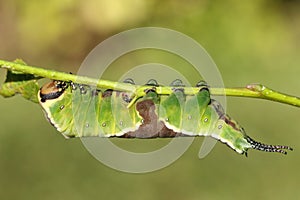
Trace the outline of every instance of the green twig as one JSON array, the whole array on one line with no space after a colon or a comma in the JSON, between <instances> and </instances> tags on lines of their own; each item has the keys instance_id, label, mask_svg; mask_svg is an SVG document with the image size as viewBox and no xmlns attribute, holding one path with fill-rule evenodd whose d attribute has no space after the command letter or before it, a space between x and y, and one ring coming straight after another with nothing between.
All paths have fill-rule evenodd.
<instances>
[{"instance_id":1,"label":"green twig","mask_svg":"<svg viewBox=\"0 0 300 200\"><path fill-rule=\"evenodd\" d=\"M219 88L211 88L210 90L212 95L223 95L241 97L246 97L263 99L282 103L298 107L300 107L300 98L275 91L261 84L250 84L243 88L223 88L225 89Z\"/></svg>"},{"instance_id":2,"label":"green twig","mask_svg":"<svg viewBox=\"0 0 300 200\"><path fill-rule=\"evenodd\" d=\"M9 70L16 71L28 74L33 74L33 75L51 79L56 80L67 81L71 81L76 83L90 85L94 85L100 88L108 88L106 89L115 88L116 90L129 91L135 91L135 90L137 86L124 83L121 83L104 80L99 80L87 77L79 76L63 72L59 72L57 71L44 69L42 68L25 65L18 63L11 62L0 60L0 66L1 68L5 68Z\"/></svg>"},{"instance_id":3,"label":"green twig","mask_svg":"<svg viewBox=\"0 0 300 200\"><path fill-rule=\"evenodd\" d=\"M135 94L135 98L138 98L144 95L144 90L150 87L146 86L133 85L126 83L122 83L105 80L100 80L87 77L80 76L57 71L44 69L37 67L30 66L18 63L11 62L0 60L0 67L5 68L9 70L16 71L24 73L51 79L65 81L70 81L75 82L80 84L93 85L97 86L98 88L111 89L131 92ZM270 89L262 85L258 84L247 85L245 88L210 88L211 95L223 95L232 96L247 97L264 99L283 103L295 106L300 108L300 98L293 96L284 94ZM169 94L173 92L172 87L156 87L156 92L159 94ZM200 89L196 87L185 87L185 94L196 94Z\"/></svg>"}]
</instances>

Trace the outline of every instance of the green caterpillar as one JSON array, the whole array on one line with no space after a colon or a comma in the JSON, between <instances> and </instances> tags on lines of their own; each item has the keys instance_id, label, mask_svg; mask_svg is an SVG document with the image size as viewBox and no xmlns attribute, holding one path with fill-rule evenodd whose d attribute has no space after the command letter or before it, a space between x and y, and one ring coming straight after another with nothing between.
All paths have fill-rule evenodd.
<instances>
[{"instance_id":1,"label":"green caterpillar","mask_svg":"<svg viewBox=\"0 0 300 200\"><path fill-rule=\"evenodd\" d=\"M95 89L90 86L73 83L54 80L42 87L38 94L39 101L45 112L48 119L53 126L67 138L74 137L84 137L88 136L138 138L170 137L183 136L210 136L226 144L238 153L247 155L247 149L254 149L269 152L277 152L287 154L286 150L292 150L291 147L278 145L268 145L257 142L247 136L244 130L236 121L232 119L224 112L222 107L217 101L210 98L210 94L208 86L203 82L198 83L199 92L194 95L185 95L182 82L177 80L172 83L173 92L168 95L157 94L156 89L158 85L155 80L150 80L148 83L149 88L145 91L145 95L134 102L132 106L128 108L128 104L132 101L131 96L128 92L116 91L109 89L105 90ZM127 79L127 83L135 84L131 79Z\"/></svg>"}]
</instances>

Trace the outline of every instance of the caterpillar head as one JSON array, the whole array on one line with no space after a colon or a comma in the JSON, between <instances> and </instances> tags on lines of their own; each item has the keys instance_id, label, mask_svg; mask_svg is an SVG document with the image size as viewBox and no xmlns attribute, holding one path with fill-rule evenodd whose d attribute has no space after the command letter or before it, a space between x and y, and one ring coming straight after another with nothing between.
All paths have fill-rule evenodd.
<instances>
[{"instance_id":1,"label":"caterpillar head","mask_svg":"<svg viewBox=\"0 0 300 200\"><path fill-rule=\"evenodd\" d=\"M46 84L41 88L39 92L39 96L40 102L44 103L45 101L51 99L55 99L62 95L65 90L69 85L67 82L54 80Z\"/></svg>"}]
</instances>

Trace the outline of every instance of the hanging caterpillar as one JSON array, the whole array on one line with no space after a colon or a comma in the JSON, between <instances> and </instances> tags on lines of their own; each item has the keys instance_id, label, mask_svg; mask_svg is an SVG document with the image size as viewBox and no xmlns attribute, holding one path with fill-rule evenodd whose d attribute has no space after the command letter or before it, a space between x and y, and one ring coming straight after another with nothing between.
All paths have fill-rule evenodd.
<instances>
[{"instance_id":1,"label":"hanging caterpillar","mask_svg":"<svg viewBox=\"0 0 300 200\"><path fill-rule=\"evenodd\" d=\"M67 138L76 137L86 137L90 136L109 137L140 138L168 137L185 136L210 136L226 144L238 153L247 155L247 149L254 149L269 152L277 152L287 154L286 150L292 150L291 147L278 145L268 145L256 141L247 136L243 128L234 120L229 117L224 111L221 105L215 100L210 98L210 94L208 86L203 82L198 83L199 92L194 95L185 95L182 82L177 80L172 83L173 91L170 95L157 94L156 89L158 85L155 80L150 80L147 85L151 86L146 92L144 96L138 99L128 109L128 105L132 100L129 92L115 91L110 89L102 90L71 82L58 81L54 80L44 85L40 90L38 94L39 101L45 112L48 119L53 126ZM135 84L132 80L128 78L127 83Z\"/></svg>"}]
</instances>

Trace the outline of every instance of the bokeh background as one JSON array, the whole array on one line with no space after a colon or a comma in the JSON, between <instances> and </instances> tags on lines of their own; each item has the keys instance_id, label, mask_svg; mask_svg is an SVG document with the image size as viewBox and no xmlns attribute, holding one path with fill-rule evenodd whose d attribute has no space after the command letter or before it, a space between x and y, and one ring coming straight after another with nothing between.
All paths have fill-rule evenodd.
<instances>
[{"instance_id":1,"label":"bokeh background","mask_svg":"<svg viewBox=\"0 0 300 200\"><path fill-rule=\"evenodd\" d=\"M8 99L0 98L0 199L137 199L300 199L300 174L299 170L300 154L299 108L262 100L231 97L227 99L227 112L243 125L249 135L267 143L278 143L291 145L295 150L286 156L253 151L249 151L249 157L241 156L219 142L209 156L199 161L197 156L203 138L197 138L187 152L178 160L170 166L156 172L145 174L129 174L116 171L105 166L92 157L83 146L79 139L66 140L46 121L39 105L27 101L18 96ZM83 1L75 0L52 0L48 1L30 0L23 1L17 0L8 1L0 0L0 58L7 60L21 58L29 64L69 72L76 72L82 61L93 48L108 37L125 30L138 27L151 26L165 27L179 31L193 38L205 48L217 64L222 75L226 87L243 86L249 83L261 83L280 91L299 96L300 53L300 3L296 0L253 0L249 1L193 0L182 1L176 0L114 0ZM123 145L154 146L161 140L142 141L133 140L129 141L117 141ZM1 70L1 81L4 81L5 71Z\"/></svg>"}]
</instances>

